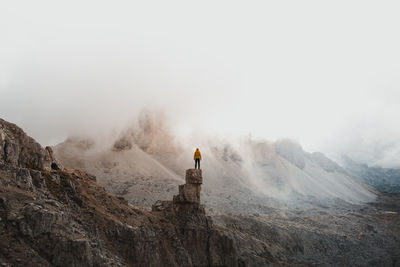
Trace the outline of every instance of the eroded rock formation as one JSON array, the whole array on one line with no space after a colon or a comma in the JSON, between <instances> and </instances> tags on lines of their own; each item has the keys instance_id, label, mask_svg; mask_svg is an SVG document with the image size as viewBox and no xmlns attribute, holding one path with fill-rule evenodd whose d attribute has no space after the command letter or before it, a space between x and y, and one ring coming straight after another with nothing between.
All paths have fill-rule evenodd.
<instances>
[{"instance_id":1,"label":"eroded rock formation","mask_svg":"<svg viewBox=\"0 0 400 267\"><path fill-rule=\"evenodd\" d=\"M167 202L166 209L152 212L134 207L122 198L109 193L96 183L96 178L76 169L65 169L51 170L51 164L57 161L51 156L51 151L44 149L18 127L1 120L1 142L2 150L0 165L0 266L243 266L243 261L239 258L233 241L223 232L213 227L211 219L205 215L204 207L200 205L199 198L193 200L198 202ZM198 177L190 182L200 181Z\"/></svg>"},{"instance_id":2,"label":"eroded rock formation","mask_svg":"<svg viewBox=\"0 0 400 267\"><path fill-rule=\"evenodd\" d=\"M211 212L213 220L209 217L200 201L202 174L200 170L187 170L186 184L181 186L180 192L173 200L156 202L151 210L130 205L127 200L109 193L97 183L95 177L77 169L67 169L60 166L59 170L51 170L51 164L57 162L51 155L51 151L44 149L15 125L0 120L1 149L0 160L0 266L293 266L398 266L400 261L400 251L398 246L400 229L400 196L388 195L378 203L362 206L338 203L335 210L327 208L300 210L281 210L269 208L269 215L236 215ZM238 206L234 199L238 195L232 195L232 202L237 210ZM206 184L210 183L209 177L205 177Z\"/></svg>"},{"instance_id":3,"label":"eroded rock formation","mask_svg":"<svg viewBox=\"0 0 400 267\"><path fill-rule=\"evenodd\" d=\"M51 170L51 164L54 163L61 169L61 164L54 159L52 148L50 147L42 148L40 144L26 134L22 129L15 125L4 120L0 119L0 163L7 164L12 166L40 170Z\"/></svg>"},{"instance_id":4,"label":"eroded rock formation","mask_svg":"<svg viewBox=\"0 0 400 267\"><path fill-rule=\"evenodd\" d=\"M200 204L200 197L201 185L203 181L202 176L202 171L199 169L188 169L186 172L186 183L179 186L179 194L174 196L172 201L158 201L153 205L152 209L154 213L158 214L174 224L177 229L177 238L183 240L183 244L189 255L181 255L186 258L184 266L246 266L245 260L240 258L235 241L228 236L228 233L218 229L213 226L212 219L206 215L204 206Z\"/></svg>"},{"instance_id":5,"label":"eroded rock formation","mask_svg":"<svg viewBox=\"0 0 400 267\"><path fill-rule=\"evenodd\" d=\"M186 183L182 185L179 185L179 194L175 196L174 196L173 200L174 204L185 203L201 204L200 203L200 195L202 180L202 173L201 169L189 169L187 170L186 171Z\"/></svg>"}]
</instances>

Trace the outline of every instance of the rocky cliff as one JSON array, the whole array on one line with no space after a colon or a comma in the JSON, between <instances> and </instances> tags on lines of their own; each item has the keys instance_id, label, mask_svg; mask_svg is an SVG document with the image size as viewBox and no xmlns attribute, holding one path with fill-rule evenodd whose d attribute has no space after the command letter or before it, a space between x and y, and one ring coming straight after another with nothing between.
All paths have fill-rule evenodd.
<instances>
[{"instance_id":1,"label":"rocky cliff","mask_svg":"<svg viewBox=\"0 0 400 267\"><path fill-rule=\"evenodd\" d=\"M246 259L240 258L234 241L221 229L214 227L211 219L207 217L199 198L190 200L177 198L163 209L158 208L151 211L134 207L122 198L106 192L104 188L96 183L96 178L76 169L51 168L52 163L56 162L49 149L44 149L15 125L1 120L1 142L2 148L0 166L0 264L4 266L245 266ZM200 172L200 176L187 176L192 183L202 178ZM199 174L189 170L188 173ZM190 192L184 189L185 195Z\"/></svg>"},{"instance_id":2,"label":"rocky cliff","mask_svg":"<svg viewBox=\"0 0 400 267\"><path fill-rule=\"evenodd\" d=\"M14 124L7 122L4 120L0 119L0 163L9 165L15 167L20 167L38 170L50 170L53 163L53 168L60 168L60 163L55 160L51 146L44 149L32 138L26 135L26 133L20 128Z\"/></svg>"},{"instance_id":3,"label":"rocky cliff","mask_svg":"<svg viewBox=\"0 0 400 267\"><path fill-rule=\"evenodd\" d=\"M165 200L156 202L151 209L134 206L124 199L109 193L98 184L95 177L77 169L63 168L51 154L51 150L43 148L16 126L1 120L0 197L0 266L7 266L299 266L400 266L400 241L400 197L396 195L380 195L377 203L358 205L341 202L334 203L335 208L323 206L299 210L269 208L269 214L238 215L207 211L200 201L202 194L203 173L199 170L187 170L185 180L174 197L172 193ZM205 181L210 182L205 174Z\"/></svg>"}]
</instances>

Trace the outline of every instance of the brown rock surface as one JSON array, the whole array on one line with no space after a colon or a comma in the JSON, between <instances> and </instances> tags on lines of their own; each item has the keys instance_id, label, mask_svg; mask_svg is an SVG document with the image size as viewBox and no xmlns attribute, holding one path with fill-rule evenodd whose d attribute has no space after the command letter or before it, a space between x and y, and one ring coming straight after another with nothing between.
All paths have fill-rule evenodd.
<instances>
[{"instance_id":1,"label":"brown rock surface","mask_svg":"<svg viewBox=\"0 0 400 267\"><path fill-rule=\"evenodd\" d=\"M378 203L361 206L340 203L340 210L331 210L327 208L285 211L272 208L269 215L235 215L213 213L213 219L206 215L205 208L198 202L156 201L151 212L146 208L139 208L128 204L126 200L109 193L97 183L95 177L75 169L47 170L53 159L46 158L46 151L13 124L1 121L0 182L0 266L234 266L398 266L400 261L399 243L400 223L400 195L388 195ZM191 186L200 192L201 184L189 174L189 182L183 186L182 193L193 192Z\"/></svg>"},{"instance_id":2,"label":"brown rock surface","mask_svg":"<svg viewBox=\"0 0 400 267\"><path fill-rule=\"evenodd\" d=\"M196 184L182 184L184 185L179 185L179 194L175 196L174 197L173 199L174 203L195 203L199 204L200 202L200 194L201 186Z\"/></svg>"},{"instance_id":3,"label":"brown rock surface","mask_svg":"<svg viewBox=\"0 0 400 267\"><path fill-rule=\"evenodd\" d=\"M173 200L174 204L181 203L191 203L200 204L200 195L202 180L202 173L200 169L189 169L187 170L186 171L186 184L180 185L179 186L179 194L175 196L174 196Z\"/></svg>"},{"instance_id":4,"label":"brown rock surface","mask_svg":"<svg viewBox=\"0 0 400 267\"><path fill-rule=\"evenodd\" d=\"M196 203L175 205L170 201L161 202L158 208L151 212L134 207L121 198L106 192L91 175L75 169L47 170L51 161L46 158L46 150L14 125L1 121L1 145L6 147L6 153L1 154L0 171L0 266L243 266L243 260L239 259L234 242L224 232L213 227L211 219L205 215L204 207Z\"/></svg>"},{"instance_id":5,"label":"brown rock surface","mask_svg":"<svg viewBox=\"0 0 400 267\"><path fill-rule=\"evenodd\" d=\"M189 169L187 170L186 171L186 183L189 184L202 184L202 170L200 169Z\"/></svg>"},{"instance_id":6,"label":"brown rock surface","mask_svg":"<svg viewBox=\"0 0 400 267\"><path fill-rule=\"evenodd\" d=\"M42 148L40 144L30 137L19 127L0 118L0 163L7 164L16 167L20 167L34 169L38 170L51 169L51 165L54 161L61 168L61 164L55 161L51 147Z\"/></svg>"}]
</instances>

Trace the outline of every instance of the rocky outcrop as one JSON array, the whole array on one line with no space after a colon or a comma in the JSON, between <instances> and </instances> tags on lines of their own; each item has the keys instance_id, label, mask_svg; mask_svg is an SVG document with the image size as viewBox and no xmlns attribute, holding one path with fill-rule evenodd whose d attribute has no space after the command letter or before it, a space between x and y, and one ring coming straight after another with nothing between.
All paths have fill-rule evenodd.
<instances>
[{"instance_id":1,"label":"rocky outcrop","mask_svg":"<svg viewBox=\"0 0 400 267\"><path fill-rule=\"evenodd\" d=\"M163 113L146 110L142 110L138 118L137 123L121 132L119 136L115 141L113 146L113 150L119 152L117 151L131 150L135 145L147 153L155 155L161 155L167 153L179 152L181 149L179 145L171 134L170 131L165 123L165 118Z\"/></svg>"},{"instance_id":2,"label":"rocky outcrop","mask_svg":"<svg viewBox=\"0 0 400 267\"><path fill-rule=\"evenodd\" d=\"M15 125L1 121L1 134L3 150L0 165L0 265L5 266L221 266L243 266L232 240L221 230L214 227L210 218L206 216L205 209L200 203L199 197L190 202L186 201L176 202L169 201L163 202L164 209L149 212L145 209L140 209L131 205L124 199L106 192L104 188L97 184L94 177L76 169L65 169L51 170L51 164L56 162L49 150L44 149ZM188 183L200 187L202 173L188 171L189 175Z\"/></svg>"},{"instance_id":3,"label":"rocky outcrop","mask_svg":"<svg viewBox=\"0 0 400 267\"><path fill-rule=\"evenodd\" d=\"M179 186L179 194L175 196L174 195L173 201L175 204L182 203L187 203L200 204L200 195L202 180L202 173L201 169L188 169L186 172L186 184L180 185Z\"/></svg>"},{"instance_id":4,"label":"rocky outcrop","mask_svg":"<svg viewBox=\"0 0 400 267\"><path fill-rule=\"evenodd\" d=\"M175 225L178 239L183 241L183 245L187 251L188 255L181 255L185 262L184 266L246 266L245 261L239 257L237 244L230 238L226 232L213 226L212 219L206 215L204 206L200 204L200 197L201 185L203 181L201 169L188 169L186 172L186 183L179 186L179 194L173 197L173 201L158 201L153 205L152 209L154 213L159 214Z\"/></svg>"},{"instance_id":5,"label":"rocky outcrop","mask_svg":"<svg viewBox=\"0 0 400 267\"><path fill-rule=\"evenodd\" d=\"M56 159L48 152L14 125L1 121L1 144L7 151L2 150L0 165L0 266L199 266L394 266L398 266L400 261L400 251L398 247L400 228L400 199L389 195L387 200L381 200L382 205L374 204L363 206L352 205L338 202L335 211L324 206L320 209L285 210L270 209L270 215L233 215L211 212L207 213L200 201L200 193L203 179L201 170L187 170L185 183L173 200L156 202L151 209L135 207L123 198L109 193L97 183L95 177L77 169L51 168Z\"/></svg>"},{"instance_id":6,"label":"rocky outcrop","mask_svg":"<svg viewBox=\"0 0 400 267\"><path fill-rule=\"evenodd\" d=\"M293 164L297 167L303 170L306 164L305 159L305 153L301 146L297 143L291 140L287 139L281 139L276 142L274 146L275 146L275 151L281 156Z\"/></svg>"},{"instance_id":7,"label":"rocky outcrop","mask_svg":"<svg viewBox=\"0 0 400 267\"><path fill-rule=\"evenodd\" d=\"M0 163L7 164L16 167L20 167L39 170L50 169L53 162L60 169L61 164L55 160L51 147L42 148L40 144L26 134L22 129L15 125L4 120L0 119Z\"/></svg>"}]
</instances>

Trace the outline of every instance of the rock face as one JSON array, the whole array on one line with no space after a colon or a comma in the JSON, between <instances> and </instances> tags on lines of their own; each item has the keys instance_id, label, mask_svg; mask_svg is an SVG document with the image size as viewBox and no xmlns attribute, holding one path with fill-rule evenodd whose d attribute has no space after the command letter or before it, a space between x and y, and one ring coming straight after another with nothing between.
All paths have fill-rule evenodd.
<instances>
[{"instance_id":1,"label":"rock face","mask_svg":"<svg viewBox=\"0 0 400 267\"><path fill-rule=\"evenodd\" d=\"M174 201L157 201L150 210L133 206L124 199L109 193L97 183L95 177L77 169L50 170L51 164L57 161L44 149L15 125L1 121L1 142L2 148L0 166L0 266L200 266L356 266L399 266L400 254L398 243L400 239L400 197L387 196L390 201L382 201L383 205L371 206L341 205L341 211L331 211L327 208L289 211L271 209L270 215L234 215L215 213L212 218L206 215L205 208L200 202L202 175L200 170L186 170L186 183Z\"/></svg>"},{"instance_id":2,"label":"rock face","mask_svg":"<svg viewBox=\"0 0 400 267\"><path fill-rule=\"evenodd\" d=\"M200 204L200 195L202 180L202 171L199 169L188 169L186 172L186 184L179 186L179 194L174 196L172 201L157 201L152 207L153 212L157 213L174 224L177 229L177 236L180 240L184 240L182 245L186 248L188 255L181 255L185 266L246 266L245 260L239 256L237 243L232 240L228 235L228 233L218 229L213 226L212 219L206 215L204 206Z\"/></svg>"},{"instance_id":3,"label":"rock face","mask_svg":"<svg viewBox=\"0 0 400 267\"><path fill-rule=\"evenodd\" d=\"M154 112L147 110L142 110L138 118L137 125L133 125L123 131L115 142L113 148L114 151L130 151L134 146L134 144L138 145L141 149L147 153L156 155L161 154L175 152L179 151L180 149L174 138L170 133L168 128L165 124L165 118L163 112Z\"/></svg>"},{"instance_id":4,"label":"rock face","mask_svg":"<svg viewBox=\"0 0 400 267\"><path fill-rule=\"evenodd\" d=\"M200 195L202 180L202 173L201 169L190 169L186 170L186 184L180 185L179 186L179 194L175 196L174 195L173 202L176 203L193 203L200 204Z\"/></svg>"},{"instance_id":5,"label":"rock face","mask_svg":"<svg viewBox=\"0 0 400 267\"><path fill-rule=\"evenodd\" d=\"M1 121L1 139L2 151L0 165L0 266L244 266L243 260L239 258L235 244L223 231L214 227L210 218L206 216L204 207L199 204L200 198L194 199L198 202L180 202L175 204L171 201L162 202L165 209L160 211L156 209L152 212L134 207L122 198L106 192L104 188L97 184L94 177L78 170L68 169L51 170L51 164L55 162L50 150L44 149L15 125ZM194 181L200 182L197 177Z\"/></svg>"},{"instance_id":6,"label":"rock face","mask_svg":"<svg viewBox=\"0 0 400 267\"><path fill-rule=\"evenodd\" d=\"M52 148L48 147L44 149L32 138L26 135L26 134L22 129L15 125L4 120L0 119L0 163L7 164L16 167L28 168L38 170L51 170L51 163L56 163L59 169L62 165L54 159Z\"/></svg>"},{"instance_id":7,"label":"rock face","mask_svg":"<svg viewBox=\"0 0 400 267\"><path fill-rule=\"evenodd\" d=\"M306 262L305 266L400 266L400 249L398 243L400 232L400 218L399 214L400 208L400 195L388 195L380 196L387 199L381 199L382 203L365 206L343 206L342 210L316 209L301 211L301 215L284 216L280 214L267 216L234 216L223 214L213 216L214 225L230 229L232 234L230 236L241 249L239 250L240 258L251 259L251 262L247 261L250 266L265 266L270 264L265 260L269 258L268 253L272 253L275 258L285 257L284 262L291 258L291 262L282 265L287 266L300 266Z\"/></svg>"}]
</instances>

